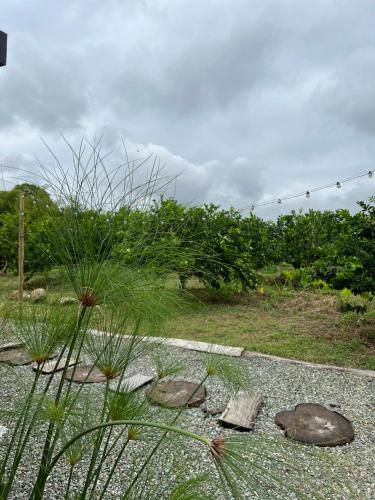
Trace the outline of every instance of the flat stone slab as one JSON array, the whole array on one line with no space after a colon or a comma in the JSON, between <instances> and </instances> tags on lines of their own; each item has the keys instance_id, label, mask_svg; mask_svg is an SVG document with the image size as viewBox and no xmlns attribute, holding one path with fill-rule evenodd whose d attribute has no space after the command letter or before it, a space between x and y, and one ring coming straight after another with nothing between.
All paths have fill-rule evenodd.
<instances>
[{"instance_id":1,"label":"flat stone slab","mask_svg":"<svg viewBox=\"0 0 375 500\"><path fill-rule=\"evenodd\" d=\"M12 349L22 348L24 345L24 343L22 342L11 342L4 344L0 345L0 352L5 351Z\"/></svg>"},{"instance_id":2,"label":"flat stone slab","mask_svg":"<svg viewBox=\"0 0 375 500\"><path fill-rule=\"evenodd\" d=\"M263 402L264 397L260 394L253 395L248 393L240 393L233 397L229 402L225 410L219 419L221 424L226 427L231 427L243 431L250 431L254 428L256 417Z\"/></svg>"},{"instance_id":3,"label":"flat stone slab","mask_svg":"<svg viewBox=\"0 0 375 500\"><path fill-rule=\"evenodd\" d=\"M153 381L155 377L153 376L144 375L140 374L135 375L130 377L124 378L119 388L119 392L126 392L124 393L132 392L141 387ZM118 387L118 382L114 381L110 383L110 388L112 391L116 391Z\"/></svg>"},{"instance_id":4,"label":"flat stone slab","mask_svg":"<svg viewBox=\"0 0 375 500\"><path fill-rule=\"evenodd\" d=\"M278 413L275 418L275 423L284 429L286 436L296 441L321 446L334 446L343 445L350 442L354 439L354 430L350 421L340 414L334 411L330 410L319 404L311 403L304 403L296 406L294 410L290 411L283 411Z\"/></svg>"},{"instance_id":5,"label":"flat stone slab","mask_svg":"<svg viewBox=\"0 0 375 500\"><path fill-rule=\"evenodd\" d=\"M235 357L240 357L245 349L238 347L233 347L215 344L197 341L193 341L181 339L161 339L161 341L167 345L202 352L206 352L215 354L224 355Z\"/></svg>"},{"instance_id":6,"label":"flat stone slab","mask_svg":"<svg viewBox=\"0 0 375 500\"><path fill-rule=\"evenodd\" d=\"M27 353L24 349L20 348L16 349L13 348L0 352L0 363L4 363L13 366L19 366L28 364L32 362L33 360L29 353Z\"/></svg>"},{"instance_id":7,"label":"flat stone slab","mask_svg":"<svg viewBox=\"0 0 375 500\"><path fill-rule=\"evenodd\" d=\"M63 370L67 364L67 360L66 358L62 358L59 362L57 360L46 362L43 366L42 364L39 371L43 374L49 374ZM68 365L69 366L73 366L77 364L77 360L73 359L71 359ZM34 371L37 371L39 365L37 363L33 363L32 367Z\"/></svg>"},{"instance_id":8,"label":"flat stone slab","mask_svg":"<svg viewBox=\"0 0 375 500\"><path fill-rule=\"evenodd\" d=\"M197 407L205 401L206 397L206 390L204 386L200 386L197 384L185 381L168 381L166 382L160 382L148 391L147 394L150 400L159 405L174 408L186 406L191 407Z\"/></svg>"},{"instance_id":9,"label":"flat stone slab","mask_svg":"<svg viewBox=\"0 0 375 500\"><path fill-rule=\"evenodd\" d=\"M107 380L105 376L98 368L91 365L87 365L83 366L75 367L71 368L66 372L65 379L70 380L77 383L97 383L104 382Z\"/></svg>"},{"instance_id":10,"label":"flat stone slab","mask_svg":"<svg viewBox=\"0 0 375 500\"><path fill-rule=\"evenodd\" d=\"M227 346L197 341L193 341L189 340L157 337L143 336L142 341L150 343L158 343L175 347L203 352L237 357L241 357L244 351L244 348ZM109 334L99 330L91 329L91 334L98 336L105 336ZM131 337L127 335L121 335L122 338L127 339Z\"/></svg>"}]
</instances>

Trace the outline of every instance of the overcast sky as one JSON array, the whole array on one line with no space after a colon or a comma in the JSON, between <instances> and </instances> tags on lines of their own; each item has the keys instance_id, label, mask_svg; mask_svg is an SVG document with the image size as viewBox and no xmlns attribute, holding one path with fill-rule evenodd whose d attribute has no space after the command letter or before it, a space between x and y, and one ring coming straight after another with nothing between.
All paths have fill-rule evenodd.
<instances>
[{"instance_id":1,"label":"overcast sky","mask_svg":"<svg viewBox=\"0 0 375 500\"><path fill-rule=\"evenodd\" d=\"M120 149L121 137L125 138L130 156L138 157L152 153L158 155L170 173L180 173L175 193L181 201L196 204L211 202L241 208L270 199L309 189L375 168L375 2L371 0L63 0L0 0L0 29L8 33L8 65L0 70L0 164L33 168L35 153L47 163L50 159L41 142L40 136L57 152L63 162L70 161L59 139L61 130L74 145L83 137L103 136L106 147ZM368 177L314 194L310 197L257 209L259 215L272 218L293 208L355 208L355 202L375 194L375 175L371 181ZM4 178L9 180L10 171L3 169Z\"/></svg>"}]
</instances>

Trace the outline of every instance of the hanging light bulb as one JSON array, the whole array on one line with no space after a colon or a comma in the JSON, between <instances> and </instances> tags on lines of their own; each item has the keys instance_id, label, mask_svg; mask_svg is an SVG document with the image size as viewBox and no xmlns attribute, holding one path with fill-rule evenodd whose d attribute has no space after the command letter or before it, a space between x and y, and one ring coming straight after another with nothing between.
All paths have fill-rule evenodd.
<instances>
[{"instance_id":1,"label":"hanging light bulb","mask_svg":"<svg viewBox=\"0 0 375 500\"><path fill-rule=\"evenodd\" d=\"M341 187L341 183L338 181L337 180L336 186L339 190Z\"/></svg>"},{"instance_id":2,"label":"hanging light bulb","mask_svg":"<svg viewBox=\"0 0 375 500\"><path fill-rule=\"evenodd\" d=\"M368 177L371 178L373 177L373 171L370 170L368 173Z\"/></svg>"},{"instance_id":3,"label":"hanging light bulb","mask_svg":"<svg viewBox=\"0 0 375 500\"><path fill-rule=\"evenodd\" d=\"M278 204L281 204L282 201L279 197L278 202Z\"/></svg>"},{"instance_id":4,"label":"hanging light bulb","mask_svg":"<svg viewBox=\"0 0 375 500\"><path fill-rule=\"evenodd\" d=\"M310 195L310 191L306 191L306 198L310 198L311 194Z\"/></svg>"}]
</instances>

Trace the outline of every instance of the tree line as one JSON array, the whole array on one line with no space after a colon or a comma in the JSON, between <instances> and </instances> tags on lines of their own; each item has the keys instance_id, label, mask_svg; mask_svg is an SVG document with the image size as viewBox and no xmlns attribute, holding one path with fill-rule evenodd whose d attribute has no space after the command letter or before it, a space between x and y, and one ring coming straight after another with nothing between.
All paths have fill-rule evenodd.
<instances>
[{"instance_id":1,"label":"tree line","mask_svg":"<svg viewBox=\"0 0 375 500\"><path fill-rule=\"evenodd\" d=\"M25 271L28 278L37 272L44 271L59 264L59 252L54 251L54 243L48 236L50 227L69 233L74 225L69 223L69 218L76 218L97 242L92 251L99 253L103 250L103 242L111 242L112 254L110 258L128 264L152 266L161 273L177 272L182 289L193 275L206 285L216 289L230 284L240 289L255 288L257 281L257 272L268 266L286 262L294 266L305 280L320 280L335 289L349 288L356 293L375 290L375 197L371 197L368 202L358 202L359 210L354 215L345 209L333 211L310 210L306 213L294 211L278 217L277 221L266 221L252 213L244 216L235 208L225 209L213 204L191 207L186 206L173 199L155 200L147 210L123 206L113 213L81 207L60 207L42 187L31 184L21 184L8 191L0 192L0 268L10 273L17 271L18 225L18 200L21 189L25 192ZM79 261L85 242L81 241L81 250L73 236L70 248L68 237L65 250L72 262Z\"/></svg>"}]
</instances>

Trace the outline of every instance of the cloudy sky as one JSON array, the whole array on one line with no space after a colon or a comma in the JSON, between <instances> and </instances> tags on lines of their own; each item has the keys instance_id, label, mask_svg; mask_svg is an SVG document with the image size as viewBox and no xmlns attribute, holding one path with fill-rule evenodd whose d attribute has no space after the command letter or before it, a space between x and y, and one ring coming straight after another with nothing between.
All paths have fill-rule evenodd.
<instances>
[{"instance_id":1,"label":"cloudy sky","mask_svg":"<svg viewBox=\"0 0 375 500\"><path fill-rule=\"evenodd\" d=\"M74 144L78 144L81 137L103 136L104 145L119 154L122 137L125 141L131 158L157 154L169 173L180 173L175 194L181 201L193 204L209 202L240 208L333 182L375 168L375 1L369 0L161 0L0 0L0 29L8 33L8 65L0 70L0 165L34 168L34 153L47 163L51 160L41 141L41 136L65 162L71 161L59 135L61 131ZM293 208L355 208L355 201L375 194L375 174L372 180L366 177L343 185L341 190L333 188L313 194L309 200L305 198L257 209L259 215L272 218ZM9 188L11 171L3 167L3 176Z\"/></svg>"}]
</instances>

